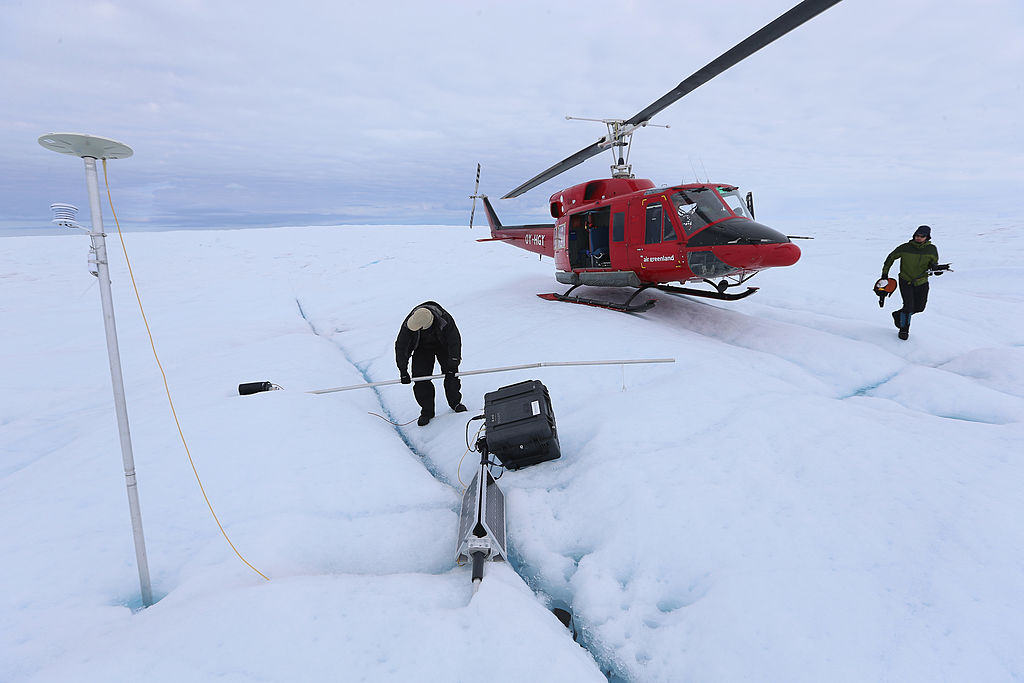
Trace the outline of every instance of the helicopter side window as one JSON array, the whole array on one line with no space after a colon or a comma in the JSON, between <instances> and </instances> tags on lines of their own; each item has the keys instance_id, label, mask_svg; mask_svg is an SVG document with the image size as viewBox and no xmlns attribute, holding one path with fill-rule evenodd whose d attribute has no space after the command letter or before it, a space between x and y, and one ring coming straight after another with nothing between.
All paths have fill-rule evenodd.
<instances>
[{"instance_id":1,"label":"helicopter side window","mask_svg":"<svg viewBox=\"0 0 1024 683\"><path fill-rule=\"evenodd\" d=\"M669 214L665 212L663 219L663 241L674 241L678 239L677 235Z\"/></svg>"},{"instance_id":2,"label":"helicopter side window","mask_svg":"<svg viewBox=\"0 0 1024 683\"><path fill-rule=\"evenodd\" d=\"M655 244L662 242L663 218L662 204L657 203L646 206L645 241L646 244Z\"/></svg>"},{"instance_id":3,"label":"helicopter side window","mask_svg":"<svg viewBox=\"0 0 1024 683\"><path fill-rule=\"evenodd\" d=\"M585 243L580 238L581 233L585 232L583 225L584 217L579 214L570 216L568 228L567 244L567 248L570 264L574 268L578 267L583 258L581 250L586 248L581 246Z\"/></svg>"},{"instance_id":4,"label":"helicopter side window","mask_svg":"<svg viewBox=\"0 0 1024 683\"><path fill-rule=\"evenodd\" d=\"M618 212L612 215L612 238L614 242L620 242L624 241L625 212Z\"/></svg>"}]
</instances>

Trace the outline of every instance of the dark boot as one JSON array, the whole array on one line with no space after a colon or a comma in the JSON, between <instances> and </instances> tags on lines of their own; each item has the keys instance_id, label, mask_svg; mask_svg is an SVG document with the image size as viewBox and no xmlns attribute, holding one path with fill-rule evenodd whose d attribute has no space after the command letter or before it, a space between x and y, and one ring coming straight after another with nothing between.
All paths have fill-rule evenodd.
<instances>
[{"instance_id":1,"label":"dark boot","mask_svg":"<svg viewBox=\"0 0 1024 683\"><path fill-rule=\"evenodd\" d=\"M467 412L467 407L463 404L462 403L458 403L458 404L452 407L453 411L457 413Z\"/></svg>"},{"instance_id":2,"label":"dark boot","mask_svg":"<svg viewBox=\"0 0 1024 683\"><path fill-rule=\"evenodd\" d=\"M428 381L419 381L413 383L413 392L417 403L421 409L421 414L416 423L420 426L426 426L434 416L434 388L432 382ZM415 358L414 359L413 368L414 376L423 376L414 374L417 372ZM428 368L426 374L431 373Z\"/></svg>"},{"instance_id":3,"label":"dark boot","mask_svg":"<svg viewBox=\"0 0 1024 683\"><path fill-rule=\"evenodd\" d=\"M896 328L900 328L900 310L892 312L893 321Z\"/></svg>"},{"instance_id":4,"label":"dark boot","mask_svg":"<svg viewBox=\"0 0 1024 683\"><path fill-rule=\"evenodd\" d=\"M450 407L457 412L462 412L455 409L457 406L462 404L461 387L461 381L454 373L445 371L445 377L443 382L445 397Z\"/></svg>"},{"instance_id":5,"label":"dark boot","mask_svg":"<svg viewBox=\"0 0 1024 683\"><path fill-rule=\"evenodd\" d=\"M908 339L911 322L912 314L902 308L899 312L899 325L898 323L899 330L898 337L903 340Z\"/></svg>"}]
</instances>

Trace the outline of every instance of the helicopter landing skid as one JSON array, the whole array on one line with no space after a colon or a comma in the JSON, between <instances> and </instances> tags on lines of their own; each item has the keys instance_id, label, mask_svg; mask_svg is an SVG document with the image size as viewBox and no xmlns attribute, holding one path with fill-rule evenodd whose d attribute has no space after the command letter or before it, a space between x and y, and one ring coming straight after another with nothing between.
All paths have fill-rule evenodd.
<instances>
[{"instance_id":1,"label":"helicopter landing skid","mask_svg":"<svg viewBox=\"0 0 1024 683\"><path fill-rule=\"evenodd\" d=\"M633 313L639 313L648 310L657 302L652 298L640 303L632 304L633 299L645 288L640 288L635 292L623 303L612 302L569 295L579 285L575 285L563 294L551 293L536 295L544 300L559 301L586 305L624 312Z\"/></svg>"},{"instance_id":2,"label":"helicopter landing skid","mask_svg":"<svg viewBox=\"0 0 1024 683\"><path fill-rule=\"evenodd\" d=\"M732 294L727 293L723 290L710 291L667 285L649 285L659 290L672 294L702 297L728 301L733 301L745 298L757 292L759 288L755 287L749 287L743 292Z\"/></svg>"},{"instance_id":3,"label":"helicopter landing skid","mask_svg":"<svg viewBox=\"0 0 1024 683\"><path fill-rule=\"evenodd\" d=\"M632 304L633 299L646 289L652 288L675 295L693 296L728 301L734 301L748 297L758 291L758 287L749 287L743 292L732 294L727 293L724 287L718 287L713 291L703 290L660 284L646 284L641 286L623 303L618 303L569 295L579 284L573 286L563 294L551 293L537 295L541 299L586 305L624 312L635 313L645 312L655 305L656 299L648 299L640 303Z\"/></svg>"}]
</instances>

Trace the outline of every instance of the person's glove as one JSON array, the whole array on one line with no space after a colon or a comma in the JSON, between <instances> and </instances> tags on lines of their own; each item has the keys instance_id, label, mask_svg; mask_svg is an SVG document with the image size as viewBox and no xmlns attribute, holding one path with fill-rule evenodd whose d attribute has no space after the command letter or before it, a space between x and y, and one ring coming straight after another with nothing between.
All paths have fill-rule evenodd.
<instances>
[{"instance_id":1,"label":"person's glove","mask_svg":"<svg viewBox=\"0 0 1024 683\"><path fill-rule=\"evenodd\" d=\"M400 372L400 379L402 384L411 384L411 377L405 369Z\"/></svg>"}]
</instances>

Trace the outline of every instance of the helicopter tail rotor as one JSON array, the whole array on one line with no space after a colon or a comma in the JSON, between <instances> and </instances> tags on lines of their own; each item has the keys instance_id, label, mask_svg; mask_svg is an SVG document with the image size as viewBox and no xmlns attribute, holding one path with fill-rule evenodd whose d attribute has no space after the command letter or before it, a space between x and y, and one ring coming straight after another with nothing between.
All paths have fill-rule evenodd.
<instances>
[{"instance_id":1,"label":"helicopter tail rotor","mask_svg":"<svg viewBox=\"0 0 1024 683\"><path fill-rule=\"evenodd\" d=\"M480 196L478 193L479 187L481 168L480 163L477 163L476 180L473 194L469 197L473 200L469 225L469 228L472 229L474 220L476 199Z\"/></svg>"}]
</instances>

